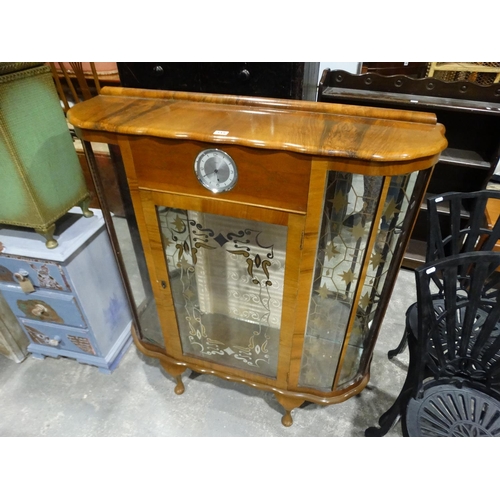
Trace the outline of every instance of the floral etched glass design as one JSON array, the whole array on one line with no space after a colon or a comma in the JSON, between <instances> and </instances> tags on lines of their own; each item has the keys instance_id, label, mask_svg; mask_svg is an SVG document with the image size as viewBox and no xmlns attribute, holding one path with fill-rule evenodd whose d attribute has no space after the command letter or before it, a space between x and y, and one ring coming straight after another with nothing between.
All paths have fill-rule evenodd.
<instances>
[{"instance_id":1,"label":"floral etched glass design","mask_svg":"<svg viewBox=\"0 0 500 500\"><path fill-rule=\"evenodd\" d=\"M347 384L358 375L361 356L367 340L382 288L394 253L400 226L403 222L416 175L395 177L391 181L380 220L374 220L381 195L384 177L366 176L330 171L328 175L311 294L309 311L303 349L299 385L329 392L341 384ZM336 382L335 378L340 365L341 371ZM371 254L367 257L367 252L371 247Z\"/></svg>"},{"instance_id":2,"label":"floral etched glass design","mask_svg":"<svg viewBox=\"0 0 500 500\"><path fill-rule=\"evenodd\" d=\"M390 185L384 205L374 246L371 253L356 314L357 321L348 342L347 352L355 353L354 362L350 363L344 363L341 370L338 383L338 389L348 385L359 375L359 363L361 355L368 342L377 333L370 330L376 325L371 324L375 315L386 279L398 246L404 220L411 203L418 172L410 174L392 177Z\"/></svg>"},{"instance_id":3,"label":"floral etched glass design","mask_svg":"<svg viewBox=\"0 0 500 500\"><path fill-rule=\"evenodd\" d=\"M164 207L157 207L158 216L180 336L184 354L272 377L276 376L277 369L284 279L287 227L255 221Z\"/></svg>"}]
</instances>

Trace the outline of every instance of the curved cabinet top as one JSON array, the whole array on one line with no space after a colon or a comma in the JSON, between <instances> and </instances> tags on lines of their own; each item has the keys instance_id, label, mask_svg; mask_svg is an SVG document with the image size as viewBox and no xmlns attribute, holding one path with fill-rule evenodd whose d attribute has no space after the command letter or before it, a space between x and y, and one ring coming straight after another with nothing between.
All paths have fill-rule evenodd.
<instances>
[{"instance_id":1,"label":"curved cabinet top","mask_svg":"<svg viewBox=\"0 0 500 500\"><path fill-rule=\"evenodd\" d=\"M68 119L85 139L85 131L91 131L109 136L119 134L199 141L203 142L238 145L261 149L281 150L318 156L347 158L380 162L393 162L414 160L439 154L447 145L443 126L436 123L436 115L429 113L314 102L209 94L105 87L100 95L76 105L68 111Z\"/></svg>"}]
</instances>

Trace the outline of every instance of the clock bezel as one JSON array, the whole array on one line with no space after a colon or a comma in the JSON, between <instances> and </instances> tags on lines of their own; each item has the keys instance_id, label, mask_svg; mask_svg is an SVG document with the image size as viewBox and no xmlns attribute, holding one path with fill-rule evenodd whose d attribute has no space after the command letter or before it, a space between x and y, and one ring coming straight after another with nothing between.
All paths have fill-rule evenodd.
<instances>
[{"instance_id":1,"label":"clock bezel","mask_svg":"<svg viewBox=\"0 0 500 500\"><path fill-rule=\"evenodd\" d=\"M232 190L236 185L238 178L238 170L235 160L225 151L218 148L210 148L200 151L194 162L194 170L197 178L201 185L211 192L215 194L226 192ZM229 167L233 172L233 179L230 184L221 188L214 188L200 172L201 161L206 155L211 153L216 153L224 157Z\"/></svg>"}]
</instances>

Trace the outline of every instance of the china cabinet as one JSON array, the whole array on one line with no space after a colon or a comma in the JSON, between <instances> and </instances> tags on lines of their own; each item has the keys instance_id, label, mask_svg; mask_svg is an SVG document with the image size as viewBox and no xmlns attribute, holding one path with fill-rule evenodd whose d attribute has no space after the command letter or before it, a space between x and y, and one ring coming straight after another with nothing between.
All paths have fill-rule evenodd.
<instances>
[{"instance_id":1,"label":"china cabinet","mask_svg":"<svg viewBox=\"0 0 500 500\"><path fill-rule=\"evenodd\" d=\"M145 354L159 359L164 369L176 379L175 393L184 392L181 375L187 369L212 374L273 392L285 411L282 424L292 425L291 411L306 401L321 404L340 403L366 387L374 344L430 173L446 143L443 128L432 114L396 111L291 100L123 88L104 88L100 96L72 107L67 116L86 146L91 161L90 141L119 145L138 223L161 326L164 346L150 344L133 325L136 345ZM362 193L365 177L376 185L368 204Z\"/></svg>"}]
</instances>

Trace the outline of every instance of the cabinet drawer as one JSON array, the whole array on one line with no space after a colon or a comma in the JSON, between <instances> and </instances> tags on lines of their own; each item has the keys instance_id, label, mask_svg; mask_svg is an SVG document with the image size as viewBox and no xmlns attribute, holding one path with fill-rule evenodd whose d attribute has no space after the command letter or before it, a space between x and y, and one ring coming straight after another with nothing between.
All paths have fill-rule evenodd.
<instances>
[{"instance_id":1,"label":"cabinet drawer","mask_svg":"<svg viewBox=\"0 0 500 500\"><path fill-rule=\"evenodd\" d=\"M263 207L302 213L306 213L311 162L308 157L291 152L281 151L254 150L233 145L227 144L220 148L232 158L238 167L238 182L232 190L218 194L217 198L239 203L257 204ZM139 141L131 142L139 188L177 193L206 198L209 192L198 180L193 167L198 154L208 147L206 143L175 140L158 140L154 138L144 138Z\"/></svg>"},{"instance_id":2,"label":"cabinet drawer","mask_svg":"<svg viewBox=\"0 0 500 500\"><path fill-rule=\"evenodd\" d=\"M55 263L46 262L42 260L14 257L16 256L0 256L0 266L13 274L23 272L27 272L32 283L36 288L60 291L72 291L65 278L63 268L59 265ZM9 281L6 277L6 281Z\"/></svg>"},{"instance_id":3,"label":"cabinet drawer","mask_svg":"<svg viewBox=\"0 0 500 500\"><path fill-rule=\"evenodd\" d=\"M99 354L97 349L86 330L72 329L50 324L44 324L39 322L35 322L27 320L21 320L20 322L32 344L40 345L46 347L54 348L54 350L69 351L79 353L83 353L95 356Z\"/></svg>"},{"instance_id":4,"label":"cabinet drawer","mask_svg":"<svg viewBox=\"0 0 500 500\"><path fill-rule=\"evenodd\" d=\"M118 66L121 84L126 87L185 91L292 99L301 99L304 74L304 63L296 62L206 62L190 63L180 62L120 62Z\"/></svg>"},{"instance_id":5,"label":"cabinet drawer","mask_svg":"<svg viewBox=\"0 0 500 500\"><path fill-rule=\"evenodd\" d=\"M17 317L30 319L46 323L51 323L62 324L82 328L87 328L86 322L75 299L72 295L61 293L45 291L37 291L26 295L19 286L9 285L1 287L1 291L10 307Z\"/></svg>"}]
</instances>

